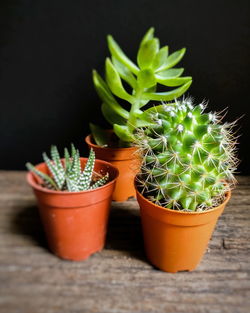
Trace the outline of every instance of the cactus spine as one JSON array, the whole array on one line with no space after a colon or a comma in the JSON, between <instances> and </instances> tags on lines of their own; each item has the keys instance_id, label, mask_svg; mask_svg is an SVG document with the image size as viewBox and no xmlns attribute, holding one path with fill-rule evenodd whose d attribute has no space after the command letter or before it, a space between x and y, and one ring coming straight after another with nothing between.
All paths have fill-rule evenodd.
<instances>
[{"instance_id":1,"label":"cactus spine","mask_svg":"<svg viewBox=\"0 0 250 313\"><path fill-rule=\"evenodd\" d=\"M154 122L154 127L145 127L138 130L137 137L137 143L142 160L141 170L137 177L138 181L138 185L142 194L153 202L164 207L177 210L196 211L200 211L208 209L218 205L224 198L226 192L235 181L233 174L236 168L237 162L235 155L235 138L232 129L235 123L227 124L229 123L221 124L221 117L216 113L204 113L205 108L204 104L194 106L191 98L170 102L147 110L147 118ZM225 184L226 180L230 184Z\"/></svg>"}]
</instances>

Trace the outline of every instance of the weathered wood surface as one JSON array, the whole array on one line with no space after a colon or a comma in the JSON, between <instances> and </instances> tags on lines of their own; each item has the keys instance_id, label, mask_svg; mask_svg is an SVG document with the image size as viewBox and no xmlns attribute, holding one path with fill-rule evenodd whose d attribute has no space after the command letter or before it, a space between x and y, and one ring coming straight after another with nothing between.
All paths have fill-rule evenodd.
<instances>
[{"instance_id":1,"label":"weathered wood surface","mask_svg":"<svg viewBox=\"0 0 250 313\"><path fill-rule=\"evenodd\" d=\"M249 257L250 243L250 177L239 177L240 184L234 192L231 200L219 222L203 261L194 272L183 272L175 274L164 273L152 267L146 260L144 254L137 201L132 200L125 203L113 203L112 208L106 247L102 252L94 255L84 262L72 262L60 260L48 251L32 192L26 184L23 172L9 172L1 171L0 176L0 313L86 313L96 312L109 313L125 313L180 312L187 313L200 312L205 313L209 312L224 313L250 312L250 261Z\"/></svg>"}]
</instances>

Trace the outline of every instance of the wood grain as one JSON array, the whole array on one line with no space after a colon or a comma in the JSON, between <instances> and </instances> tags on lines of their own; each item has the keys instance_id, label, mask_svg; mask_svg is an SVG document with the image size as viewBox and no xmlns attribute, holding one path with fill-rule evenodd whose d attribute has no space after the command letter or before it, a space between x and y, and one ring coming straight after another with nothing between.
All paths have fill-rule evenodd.
<instances>
[{"instance_id":1,"label":"wood grain","mask_svg":"<svg viewBox=\"0 0 250 313\"><path fill-rule=\"evenodd\" d=\"M0 171L0 313L86 313L96 312L103 313L155 313L170 312L191 313L206 313L210 312L221 313L250 313L250 262L249 258L250 242L250 177L239 177L239 184L233 193L232 199L219 221L205 257L197 269L193 272L183 272L175 274L164 273L151 266L147 261L144 254L139 213L137 202L133 200L122 203L113 203L111 213L106 247L103 251L92 256L84 262L72 262L60 260L48 251L33 195L26 183L24 172L10 172Z\"/></svg>"}]
</instances>

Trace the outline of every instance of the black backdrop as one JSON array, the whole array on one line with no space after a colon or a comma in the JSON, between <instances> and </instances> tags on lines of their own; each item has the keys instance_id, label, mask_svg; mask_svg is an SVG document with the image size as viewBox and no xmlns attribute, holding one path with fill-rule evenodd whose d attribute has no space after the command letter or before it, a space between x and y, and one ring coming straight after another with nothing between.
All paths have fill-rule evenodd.
<instances>
[{"instance_id":1,"label":"black backdrop","mask_svg":"<svg viewBox=\"0 0 250 313\"><path fill-rule=\"evenodd\" d=\"M51 143L57 144L61 148L73 141L85 155L87 151L83 138L89 131L87 122L91 121L104 124L100 111L100 103L92 85L91 73L92 67L102 71L105 58L108 54L105 35L111 33L131 58L135 57L140 38L150 26L155 26L157 35L163 44L169 44L172 51L186 46L187 52L182 63L188 75L192 75L194 80L189 92L198 102L204 98L209 99L211 110L220 110L228 106L227 120L231 121L245 113L245 117L240 122L240 157L242 161L240 168L241 173L250 175L250 167L247 161L250 131L249 110L250 101L249 92L249 50L250 43L249 28L249 0L213 0L205 1L155 0L115 0L111 1L91 0L0 0L0 103L1 107L0 120L0 169L24 169L24 163L28 160L35 163L40 161L42 151L48 150Z\"/></svg>"}]
</instances>

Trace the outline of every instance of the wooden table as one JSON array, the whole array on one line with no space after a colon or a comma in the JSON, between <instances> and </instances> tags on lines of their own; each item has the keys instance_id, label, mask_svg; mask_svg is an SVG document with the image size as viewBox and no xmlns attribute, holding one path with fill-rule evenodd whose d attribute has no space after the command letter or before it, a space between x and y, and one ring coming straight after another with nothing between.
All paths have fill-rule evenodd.
<instances>
[{"instance_id":1,"label":"wooden table","mask_svg":"<svg viewBox=\"0 0 250 313\"><path fill-rule=\"evenodd\" d=\"M240 184L234 192L232 198L223 215L220 219L204 259L195 271L172 274L161 272L150 265L144 255L138 206L135 200L122 203L113 203L111 213L106 247L103 251L92 256L88 260L81 262L73 262L60 260L48 251L38 214L34 197L26 183L24 172L9 172L1 171L0 176L0 313L86 313L96 312L109 313L124 313L181 312L185 313L202 312L227 313L250 312L250 262L249 258L250 242L250 177L239 177Z\"/></svg>"}]
</instances>

